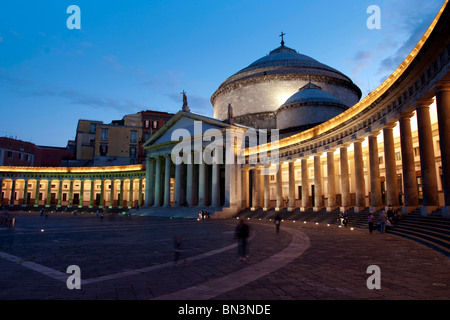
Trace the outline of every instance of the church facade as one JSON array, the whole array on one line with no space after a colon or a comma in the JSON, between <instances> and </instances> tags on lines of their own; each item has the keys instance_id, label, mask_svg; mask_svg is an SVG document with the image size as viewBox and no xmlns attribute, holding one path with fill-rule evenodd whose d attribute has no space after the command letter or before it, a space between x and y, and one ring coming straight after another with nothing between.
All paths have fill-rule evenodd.
<instances>
[{"instance_id":1,"label":"church facade","mask_svg":"<svg viewBox=\"0 0 450 320\"><path fill-rule=\"evenodd\" d=\"M405 213L419 208L424 216L438 210L448 217L450 202L450 8L445 2L423 37L402 63L379 87L361 100L361 91L348 77L336 70L285 46L283 41L280 47L228 78L211 97L214 108L214 118L191 113L184 93L182 109L143 145L147 152L146 165L118 167L114 169L104 167L54 170L42 168L31 169L0 167L2 203L6 205L47 205L63 203L64 185L68 187L67 199L73 199L73 183L80 186L76 190L82 195L81 206L141 207L135 214L196 217L199 210L209 210L217 218L234 216L242 210L347 210L352 207L357 212L367 208L374 211L388 205L402 208Z\"/></svg>"}]
</instances>

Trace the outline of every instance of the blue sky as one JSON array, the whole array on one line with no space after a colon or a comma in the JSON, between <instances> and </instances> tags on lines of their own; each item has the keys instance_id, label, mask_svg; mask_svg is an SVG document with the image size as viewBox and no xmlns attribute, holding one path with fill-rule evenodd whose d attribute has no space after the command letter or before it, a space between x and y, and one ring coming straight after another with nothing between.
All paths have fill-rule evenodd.
<instances>
[{"instance_id":1,"label":"blue sky","mask_svg":"<svg viewBox=\"0 0 450 320\"><path fill-rule=\"evenodd\" d=\"M65 147L68 139L74 139L78 119L102 120L106 123L120 119L125 115L149 109L176 113L182 106L181 91L186 90L191 111L210 116L214 113L209 98L224 80L280 45L280 32L285 32L285 45L347 74L361 89L364 97L394 71L416 44L444 2L443 0L405 0L279 1L260 0L194 1L150 0L110 1L61 0L23 1L17 0L4 3L0 12L0 136L11 136L40 145ZM71 4L81 8L81 30L68 30L66 23L70 15L66 11ZM369 30L366 25L369 5L377 5L381 11L381 29Z\"/></svg>"}]
</instances>

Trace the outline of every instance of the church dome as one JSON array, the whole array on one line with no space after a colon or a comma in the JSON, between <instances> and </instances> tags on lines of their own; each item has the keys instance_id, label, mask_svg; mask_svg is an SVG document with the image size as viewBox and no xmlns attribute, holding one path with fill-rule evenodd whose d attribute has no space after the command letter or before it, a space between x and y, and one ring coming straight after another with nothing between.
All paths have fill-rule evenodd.
<instances>
[{"instance_id":1,"label":"church dome","mask_svg":"<svg viewBox=\"0 0 450 320\"><path fill-rule=\"evenodd\" d=\"M276 123L282 137L310 128L326 121L336 116L344 111L348 108L344 103L326 91L323 91L321 87L309 82L308 84L299 89L299 91L287 99L285 103L280 106L276 112Z\"/></svg>"},{"instance_id":2,"label":"church dome","mask_svg":"<svg viewBox=\"0 0 450 320\"><path fill-rule=\"evenodd\" d=\"M273 129L277 128L276 112L280 106L300 88L312 81L320 87L324 94L328 93L343 103L346 107L350 107L357 103L361 97L361 90L354 84L350 78L337 70L284 45L284 40L280 46L273 50L267 55L255 61L231 76L223 82L212 96L211 101L214 108L214 117L220 120L227 120L228 108L229 103L233 108L235 122L250 127L265 129Z\"/></svg>"}]
</instances>

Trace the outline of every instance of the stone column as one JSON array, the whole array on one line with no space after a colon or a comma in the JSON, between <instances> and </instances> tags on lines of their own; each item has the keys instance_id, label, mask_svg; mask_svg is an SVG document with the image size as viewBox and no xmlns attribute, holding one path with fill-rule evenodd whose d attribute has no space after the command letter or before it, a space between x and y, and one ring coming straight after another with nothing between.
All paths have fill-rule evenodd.
<instances>
[{"instance_id":1,"label":"stone column","mask_svg":"<svg viewBox=\"0 0 450 320\"><path fill-rule=\"evenodd\" d=\"M0 206L3 205L3 198L2 194L3 184L3 180L4 179L0 178Z\"/></svg>"},{"instance_id":2,"label":"stone column","mask_svg":"<svg viewBox=\"0 0 450 320\"><path fill-rule=\"evenodd\" d=\"M155 201L155 177L154 173L155 161L159 161L152 158L147 157L146 162L146 171L145 180L146 178L145 187L145 201L144 206L147 207L154 205Z\"/></svg>"},{"instance_id":3,"label":"stone column","mask_svg":"<svg viewBox=\"0 0 450 320\"><path fill-rule=\"evenodd\" d=\"M334 151L328 151L327 154L327 172L328 198L327 211L332 211L336 206L336 189L335 170Z\"/></svg>"},{"instance_id":4,"label":"stone column","mask_svg":"<svg viewBox=\"0 0 450 320\"><path fill-rule=\"evenodd\" d=\"M115 184L113 179L111 179L110 196L110 203L109 208L112 208L114 203L114 190Z\"/></svg>"},{"instance_id":5,"label":"stone column","mask_svg":"<svg viewBox=\"0 0 450 320\"><path fill-rule=\"evenodd\" d=\"M394 142L393 129L395 126L395 124L391 124L384 127L383 130L384 154L385 162L385 170L386 174L385 178L386 188L386 204L395 207L399 207L399 195L397 179L396 161L395 152L395 146Z\"/></svg>"},{"instance_id":6,"label":"stone column","mask_svg":"<svg viewBox=\"0 0 450 320\"><path fill-rule=\"evenodd\" d=\"M212 175L211 179L212 183L211 202L211 207L215 208L220 206L219 191L220 193L220 159L214 157L212 165ZM220 151L216 148L214 151L215 155Z\"/></svg>"},{"instance_id":7,"label":"stone column","mask_svg":"<svg viewBox=\"0 0 450 320\"><path fill-rule=\"evenodd\" d=\"M436 89L436 104L439 128L439 137L442 168L443 177L442 179L444 195L444 205L442 208L442 215L446 217L450 217L450 82L439 83Z\"/></svg>"},{"instance_id":8,"label":"stone column","mask_svg":"<svg viewBox=\"0 0 450 320\"><path fill-rule=\"evenodd\" d=\"M194 180L193 182L194 176L194 164L192 155L191 153L187 155L187 170L186 177L187 181L186 183L187 187L186 194L186 201L188 206L191 207L194 205L194 191L193 193L194 185Z\"/></svg>"},{"instance_id":9,"label":"stone column","mask_svg":"<svg viewBox=\"0 0 450 320\"><path fill-rule=\"evenodd\" d=\"M374 132L368 137L369 145L369 152L370 174L370 184L371 188L370 199L370 209L372 213L378 210L382 207L381 184L379 164L378 145L377 138L378 132Z\"/></svg>"},{"instance_id":10,"label":"stone column","mask_svg":"<svg viewBox=\"0 0 450 320\"><path fill-rule=\"evenodd\" d=\"M236 168L237 164L236 163L236 156L234 148L234 143L227 141L226 144L228 145L227 149L229 153L230 153L228 157L225 157L225 207L232 207L236 206Z\"/></svg>"},{"instance_id":11,"label":"stone column","mask_svg":"<svg viewBox=\"0 0 450 320\"><path fill-rule=\"evenodd\" d=\"M302 160L301 158L302 186L302 204L301 211L305 211L310 207L309 192L309 183L308 164L308 160L307 158L303 158Z\"/></svg>"},{"instance_id":12,"label":"stone column","mask_svg":"<svg viewBox=\"0 0 450 320\"><path fill-rule=\"evenodd\" d=\"M119 200L118 198L119 202L118 207L121 208L123 207L123 200L124 196L123 198L124 186L124 179L122 179L124 178L120 179L120 185L119 196Z\"/></svg>"},{"instance_id":13,"label":"stone column","mask_svg":"<svg viewBox=\"0 0 450 320\"><path fill-rule=\"evenodd\" d=\"M345 212L349 208L350 204L350 199L351 201L350 194L349 174L348 155L347 146L341 146L340 149L340 170L341 174L340 178L341 192L341 204L340 211Z\"/></svg>"},{"instance_id":14,"label":"stone column","mask_svg":"<svg viewBox=\"0 0 450 320\"><path fill-rule=\"evenodd\" d=\"M28 196L27 192L28 188L28 180L26 179L24 179L24 185L23 202L23 206L26 206L27 204L27 200ZM1 194L1 189L0 192Z\"/></svg>"},{"instance_id":15,"label":"stone column","mask_svg":"<svg viewBox=\"0 0 450 320\"><path fill-rule=\"evenodd\" d=\"M182 179L181 175L182 169L182 163L178 164L175 164L175 177L174 196L174 207L179 207L181 204Z\"/></svg>"},{"instance_id":16,"label":"stone column","mask_svg":"<svg viewBox=\"0 0 450 320\"><path fill-rule=\"evenodd\" d=\"M253 169L252 170L252 205L251 210L253 211L259 208L260 204L260 196L259 192L260 188L260 179L261 181L260 174L260 170L256 168L255 168Z\"/></svg>"},{"instance_id":17,"label":"stone column","mask_svg":"<svg viewBox=\"0 0 450 320\"><path fill-rule=\"evenodd\" d=\"M321 164L320 155L315 155L314 158L314 195L315 201L313 210L315 211L319 211L323 206L323 200L322 179L322 171Z\"/></svg>"},{"instance_id":18,"label":"stone column","mask_svg":"<svg viewBox=\"0 0 450 320\"><path fill-rule=\"evenodd\" d=\"M206 206L206 164L203 159L201 151L199 151L200 155L200 160L198 176L198 202L197 207L202 207ZM229 202L228 201L227 206L229 206ZM224 187L227 188L227 186Z\"/></svg>"},{"instance_id":19,"label":"stone column","mask_svg":"<svg viewBox=\"0 0 450 320\"><path fill-rule=\"evenodd\" d=\"M280 211L283 207L283 197L282 190L283 192L282 175L282 163L280 162L278 166L278 169L276 173L276 186L277 194L275 211Z\"/></svg>"},{"instance_id":20,"label":"stone column","mask_svg":"<svg viewBox=\"0 0 450 320\"><path fill-rule=\"evenodd\" d=\"M68 202L69 205L67 206L71 207L72 206L73 194L73 182L75 181L71 180L70 181L69 195Z\"/></svg>"},{"instance_id":21,"label":"stone column","mask_svg":"<svg viewBox=\"0 0 450 320\"><path fill-rule=\"evenodd\" d=\"M104 204L104 185L105 181L103 178L101 181L100 199L100 203L99 205L103 210Z\"/></svg>"},{"instance_id":22,"label":"stone column","mask_svg":"<svg viewBox=\"0 0 450 320\"><path fill-rule=\"evenodd\" d=\"M40 184L40 180L36 179L36 183L35 198L35 202L34 207L38 207L39 205L39 198Z\"/></svg>"},{"instance_id":23,"label":"stone column","mask_svg":"<svg viewBox=\"0 0 450 320\"><path fill-rule=\"evenodd\" d=\"M10 201L10 205L13 206L14 204L15 196L16 180L14 179L12 179L11 192Z\"/></svg>"},{"instance_id":24,"label":"stone column","mask_svg":"<svg viewBox=\"0 0 450 320\"><path fill-rule=\"evenodd\" d=\"M46 202L45 206L48 207L50 206L51 194L51 179L46 180L48 181L47 190L46 198Z\"/></svg>"},{"instance_id":25,"label":"stone column","mask_svg":"<svg viewBox=\"0 0 450 320\"><path fill-rule=\"evenodd\" d=\"M401 151L402 161L402 176L403 182L404 204L402 211L403 214L407 214L417 208L419 204L418 197L418 193L416 176L414 156L413 142L411 128L411 123L410 119L413 115L413 113L405 113L401 114L399 122L400 124Z\"/></svg>"},{"instance_id":26,"label":"stone column","mask_svg":"<svg viewBox=\"0 0 450 320\"><path fill-rule=\"evenodd\" d=\"M267 167L264 168L265 174L263 178L264 178L264 196L263 211L265 211L269 210L270 206L270 179L269 168Z\"/></svg>"},{"instance_id":27,"label":"stone column","mask_svg":"<svg viewBox=\"0 0 450 320\"><path fill-rule=\"evenodd\" d=\"M58 193L58 198L57 207L60 207L61 205L62 198L62 194L63 180L59 180Z\"/></svg>"},{"instance_id":28,"label":"stone column","mask_svg":"<svg viewBox=\"0 0 450 320\"><path fill-rule=\"evenodd\" d=\"M437 208L439 204L437 183L436 164L432 134L429 110L429 106L432 102L432 100L417 100L418 104L416 110L418 128L421 171L423 198L423 205L421 208L421 215L427 215Z\"/></svg>"},{"instance_id":29,"label":"stone column","mask_svg":"<svg viewBox=\"0 0 450 320\"><path fill-rule=\"evenodd\" d=\"M134 180L135 179L131 178L129 180L129 191L128 204L128 208L130 208L130 210L133 206L133 202L134 184Z\"/></svg>"},{"instance_id":30,"label":"stone column","mask_svg":"<svg viewBox=\"0 0 450 320\"><path fill-rule=\"evenodd\" d=\"M164 190L164 207L170 207L170 175L171 163L171 159L170 155L165 155L165 161Z\"/></svg>"},{"instance_id":31,"label":"stone column","mask_svg":"<svg viewBox=\"0 0 450 320\"><path fill-rule=\"evenodd\" d=\"M289 196L288 211L293 211L295 208L295 173L294 166L295 162L293 161L289 161L288 166L289 186Z\"/></svg>"},{"instance_id":32,"label":"stone column","mask_svg":"<svg viewBox=\"0 0 450 320\"><path fill-rule=\"evenodd\" d=\"M90 195L89 204L89 208L92 208L93 207L94 193L94 187L95 181L96 180L92 179L90 184Z\"/></svg>"},{"instance_id":33,"label":"stone column","mask_svg":"<svg viewBox=\"0 0 450 320\"><path fill-rule=\"evenodd\" d=\"M365 203L365 191L364 170L362 144L363 139L359 139L354 142L354 155L355 177L356 201L355 208L355 212L360 212L360 210L365 208L366 204Z\"/></svg>"},{"instance_id":34,"label":"stone column","mask_svg":"<svg viewBox=\"0 0 450 320\"><path fill-rule=\"evenodd\" d=\"M160 207L161 205L161 160L158 156L155 160L155 167L156 165L154 180L155 180L154 197L154 206L156 207ZM151 188L151 183L150 186Z\"/></svg>"},{"instance_id":35,"label":"stone column","mask_svg":"<svg viewBox=\"0 0 450 320\"><path fill-rule=\"evenodd\" d=\"M141 178L139 178L138 181L138 205L139 207L142 206L142 187L143 183L141 182L143 182Z\"/></svg>"},{"instance_id":36,"label":"stone column","mask_svg":"<svg viewBox=\"0 0 450 320\"><path fill-rule=\"evenodd\" d=\"M243 194L243 200L245 204L243 205L247 208L250 208L251 206L250 201L249 182L249 168L243 168L242 186Z\"/></svg>"},{"instance_id":37,"label":"stone column","mask_svg":"<svg viewBox=\"0 0 450 320\"><path fill-rule=\"evenodd\" d=\"M84 193L84 183L85 181L81 179L80 182L80 189L79 206L77 207L81 208L83 207Z\"/></svg>"}]
</instances>

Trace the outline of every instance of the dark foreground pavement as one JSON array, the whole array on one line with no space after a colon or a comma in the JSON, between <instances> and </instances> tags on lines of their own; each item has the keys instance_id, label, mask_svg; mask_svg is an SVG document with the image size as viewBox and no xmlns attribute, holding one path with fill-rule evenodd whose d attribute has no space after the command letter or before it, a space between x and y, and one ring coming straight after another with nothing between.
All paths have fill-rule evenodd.
<instances>
[{"instance_id":1,"label":"dark foreground pavement","mask_svg":"<svg viewBox=\"0 0 450 320\"><path fill-rule=\"evenodd\" d=\"M288 300L446 300L450 298L450 260L439 252L415 242L389 234L370 233L366 230L299 222L283 221L278 235L271 221L247 220L252 230L249 245L249 257L244 261L237 261L233 232L238 220L208 220L204 221L139 217L115 215L101 219L94 214L50 214L47 219L35 213L14 213L17 227L13 230L0 229L0 300L160 300L195 301L216 300L225 301ZM182 251L178 265L174 265L173 239L177 234L182 240ZM70 265L80 267L81 289L69 289L67 285L77 285L76 273L67 270ZM367 284L376 284L375 274L367 269L370 265L378 268L380 289L369 289Z\"/></svg>"}]
</instances>

